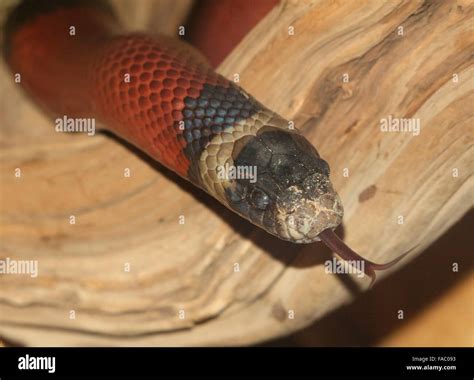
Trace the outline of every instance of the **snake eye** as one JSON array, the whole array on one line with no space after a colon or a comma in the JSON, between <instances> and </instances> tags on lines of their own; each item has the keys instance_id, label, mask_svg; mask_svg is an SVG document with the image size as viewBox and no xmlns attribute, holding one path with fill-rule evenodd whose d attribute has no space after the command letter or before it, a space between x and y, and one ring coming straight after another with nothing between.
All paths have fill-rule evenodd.
<instances>
[{"instance_id":1,"label":"snake eye","mask_svg":"<svg viewBox=\"0 0 474 380\"><path fill-rule=\"evenodd\" d=\"M270 203L270 199L268 195L263 191L257 188L254 188L250 196L251 201L254 206L259 209L264 210L265 210Z\"/></svg>"}]
</instances>

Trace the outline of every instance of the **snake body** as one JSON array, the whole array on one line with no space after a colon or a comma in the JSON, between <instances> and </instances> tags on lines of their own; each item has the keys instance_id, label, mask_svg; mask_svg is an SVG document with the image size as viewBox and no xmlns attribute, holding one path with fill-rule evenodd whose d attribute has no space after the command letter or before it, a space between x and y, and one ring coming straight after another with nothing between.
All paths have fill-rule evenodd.
<instances>
[{"instance_id":1,"label":"snake body","mask_svg":"<svg viewBox=\"0 0 474 380\"><path fill-rule=\"evenodd\" d=\"M13 72L21 74L22 84L35 100L54 117L94 118L106 129L133 144L152 158L207 192L223 204L246 219L277 237L297 243L310 243L321 239L343 258L364 260L337 238L333 231L342 221L343 211L342 204L329 179L329 167L316 150L289 122L260 103L244 90L214 71L200 53L189 45L177 39L160 36L153 37L139 33L125 34L106 2L71 0L30 1L26 0L11 13L6 28L5 57ZM366 273L374 278L374 271L394 265L398 259L384 266L366 261ZM230 174L248 174L252 168L255 176Z\"/></svg>"}]
</instances>

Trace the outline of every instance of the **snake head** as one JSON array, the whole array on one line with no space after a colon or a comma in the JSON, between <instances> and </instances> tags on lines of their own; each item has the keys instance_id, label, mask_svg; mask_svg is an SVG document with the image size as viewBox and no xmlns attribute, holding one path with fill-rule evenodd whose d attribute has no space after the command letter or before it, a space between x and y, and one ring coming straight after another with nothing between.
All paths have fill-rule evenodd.
<instances>
[{"instance_id":1,"label":"snake head","mask_svg":"<svg viewBox=\"0 0 474 380\"><path fill-rule=\"evenodd\" d=\"M272 126L261 127L255 136L247 136L236 142L233 153L234 167L254 168L254 178L236 178L226 190L227 201L232 209L253 223L282 239L298 243L308 243L321 240L318 236L323 230L336 228L341 222L343 215L342 204L329 179L329 166L320 156L312 144L296 131Z\"/></svg>"}]
</instances>

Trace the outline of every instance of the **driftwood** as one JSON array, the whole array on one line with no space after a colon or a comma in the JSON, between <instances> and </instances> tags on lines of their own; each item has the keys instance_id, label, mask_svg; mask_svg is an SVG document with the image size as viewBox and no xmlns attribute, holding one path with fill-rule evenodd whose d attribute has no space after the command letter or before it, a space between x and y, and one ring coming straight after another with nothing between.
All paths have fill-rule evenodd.
<instances>
[{"instance_id":1,"label":"driftwood","mask_svg":"<svg viewBox=\"0 0 474 380\"><path fill-rule=\"evenodd\" d=\"M244 221L159 166L153 165L128 147L106 136L69 136L55 134L52 122L26 97L2 61L1 68L1 194L1 259L38 260L39 272L35 279L25 275L0 275L0 337L24 345L232 345L253 343L299 330L354 297L354 284L365 290L369 280L325 273L323 262L332 256L321 244L295 245L277 240ZM472 141L474 70L472 63L473 35L468 25L474 14L474 5L468 1L356 1L346 2L286 0L272 10L223 63L218 71L230 78L238 72L241 85L267 106L294 121L331 165L333 182L346 208L343 228L338 231L348 244L372 261L385 262L413 246L417 247L399 266L405 265L472 208ZM421 134L380 131L389 118L419 120ZM167 32L175 30L184 11L180 10ZM16 168L21 169L21 177L14 177ZM76 223L70 224L70 215L75 215ZM127 167L132 176L123 177Z\"/></svg>"}]
</instances>

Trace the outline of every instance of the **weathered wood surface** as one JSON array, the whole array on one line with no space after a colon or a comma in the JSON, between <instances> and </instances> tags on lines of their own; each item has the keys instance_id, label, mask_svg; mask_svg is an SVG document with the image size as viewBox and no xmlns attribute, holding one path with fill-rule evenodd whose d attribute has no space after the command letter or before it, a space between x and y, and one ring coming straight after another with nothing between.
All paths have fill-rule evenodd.
<instances>
[{"instance_id":1,"label":"weathered wood surface","mask_svg":"<svg viewBox=\"0 0 474 380\"><path fill-rule=\"evenodd\" d=\"M282 242L255 228L161 168L154 167L126 147L105 136L86 137L58 135L49 121L11 80L11 74L1 62L0 142L1 146L0 258L39 261L38 278L21 275L0 275L0 336L9 341L29 345L179 345L248 344L297 331L353 297L351 283L366 289L369 280L326 275L323 264L331 253L320 244L301 246ZM241 85L266 105L295 122L332 166L332 178L346 208L343 231L346 242L372 261L386 261L417 244L416 250L399 265L405 265L472 207L473 44L472 21L474 7L471 1L369 1L283 1L252 31L218 69L229 78L239 72ZM420 119L421 134L380 132L380 120L389 117ZM15 168L21 168L22 178L14 178ZM131 168L131 178L124 178L124 168ZM76 225L69 225L69 215L76 215ZM179 216L185 216L185 224L179 224ZM290 26L294 27L294 35L287 34ZM241 268L234 272L236 262Z\"/></svg>"}]
</instances>

